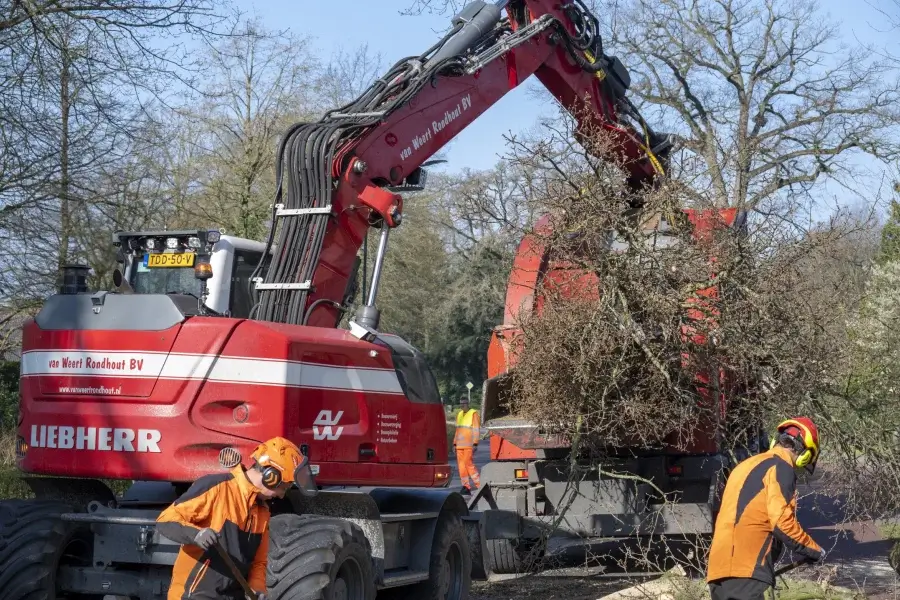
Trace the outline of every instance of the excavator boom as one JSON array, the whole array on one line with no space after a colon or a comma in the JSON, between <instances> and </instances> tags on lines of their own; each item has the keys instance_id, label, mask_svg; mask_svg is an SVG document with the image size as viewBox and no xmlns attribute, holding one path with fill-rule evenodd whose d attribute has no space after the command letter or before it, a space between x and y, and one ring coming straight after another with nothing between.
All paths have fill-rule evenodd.
<instances>
[{"instance_id":1,"label":"excavator boom","mask_svg":"<svg viewBox=\"0 0 900 600\"><path fill-rule=\"evenodd\" d=\"M653 133L625 96L630 80L626 69L617 58L605 56L596 19L579 0L514 0L497 4L474 1L454 18L452 31L424 54L401 60L353 103L326 114L319 122L298 124L287 133L279 149L278 192L269 244L278 239L271 265L257 282L258 319L335 328L353 291L357 252L369 226L382 227L382 251L389 229L401 223L402 197L390 190L418 180L424 163L500 99L534 74L576 119L583 134L605 130L625 158L629 186L636 191L660 175L668 142ZM377 328L377 315L362 314L362 323ZM636 127L624 122L624 114L636 122Z\"/></svg>"}]
</instances>

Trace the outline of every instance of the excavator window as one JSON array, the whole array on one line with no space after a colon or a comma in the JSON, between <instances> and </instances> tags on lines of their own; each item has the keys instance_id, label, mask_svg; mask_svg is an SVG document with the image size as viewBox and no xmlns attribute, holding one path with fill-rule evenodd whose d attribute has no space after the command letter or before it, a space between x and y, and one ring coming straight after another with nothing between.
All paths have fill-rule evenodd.
<instances>
[{"instance_id":1,"label":"excavator window","mask_svg":"<svg viewBox=\"0 0 900 600\"><path fill-rule=\"evenodd\" d=\"M137 260L133 272L131 284L137 294L168 294L173 293L194 295L199 297L200 291L200 282L196 278L192 266L161 268L149 268L143 261Z\"/></svg>"},{"instance_id":2,"label":"excavator window","mask_svg":"<svg viewBox=\"0 0 900 600\"><path fill-rule=\"evenodd\" d=\"M260 260L262 253L248 250L235 250L230 289L230 316L234 318L245 318L249 317L252 304L249 281Z\"/></svg>"},{"instance_id":3,"label":"excavator window","mask_svg":"<svg viewBox=\"0 0 900 600\"><path fill-rule=\"evenodd\" d=\"M441 398L436 381L422 353L398 336L387 334L380 334L374 342L390 349L395 370L404 392L411 402L417 403L442 404Z\"/></svg>"}]
</instances>

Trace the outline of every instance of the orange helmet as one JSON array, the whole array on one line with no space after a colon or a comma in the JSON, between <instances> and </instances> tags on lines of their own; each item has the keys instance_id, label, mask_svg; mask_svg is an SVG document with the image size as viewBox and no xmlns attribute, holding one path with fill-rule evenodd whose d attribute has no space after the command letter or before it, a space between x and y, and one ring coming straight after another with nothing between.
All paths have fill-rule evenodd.
<instances>
[{"instance_id":1,"label":"orange helmet","mask_svg":"<svg viewBox=\"0 0 900 600\"><path fill-rule=\"evenodd\" d=\"M314 495L317 491L308 462L308 458L299 449L294 443L282 437L274 437L258 446L250 457L259 465L262 476L262 483L267 489L274 490L283 484L296 485L304 495Z\"/></svg>"},{"instance_id":2,"label":"orange helmet","mask_svg":"<svg viewBox=\"0 0 900 600\"><path fill-rule=\"evenodd\" d=\"M801 442L803 446L803 451L799 453L796 463L796 467L807 468L810 472L813 470L819 454L819 439L817 427L809 418L803 417L798 417L784 421L778 425L777 430L779 434L783 433L787 434Z\"/></svg>"}]
</instances>

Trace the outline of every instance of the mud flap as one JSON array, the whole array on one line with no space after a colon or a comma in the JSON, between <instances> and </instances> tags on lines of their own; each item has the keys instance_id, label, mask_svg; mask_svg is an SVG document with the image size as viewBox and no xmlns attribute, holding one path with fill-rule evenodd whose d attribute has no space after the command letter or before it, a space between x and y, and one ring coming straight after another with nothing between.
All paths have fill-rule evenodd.
<instances>
[{"instance_id":1,"label":"mud flap","mask_svg":"<svg viewBox=\"0 0 900 600\"><path fill-rule=\"evenodd\" d=\"M487 546L484 527L483 513L475 512L467 515L462 518L471 552L472 560L472 565L471 576L473 580L486 581L490 574L490 569L486 561L487 553Z\"/></svg>"}]
</instances>

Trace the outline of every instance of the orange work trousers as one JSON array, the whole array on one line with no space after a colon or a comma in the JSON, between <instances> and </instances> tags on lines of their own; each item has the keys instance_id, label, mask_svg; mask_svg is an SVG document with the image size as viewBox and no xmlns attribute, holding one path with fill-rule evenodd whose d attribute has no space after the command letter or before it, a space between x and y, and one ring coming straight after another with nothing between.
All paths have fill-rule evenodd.
<instances>
[{"instance_id":1,"label":"orange work trousers","mask_svg":"<svg viewBox=\"0 0 900 600\"><path fill-rule=\"evenodd\" d=\"M475 489L480 488L480 478L473 461L473 447L457 447L457 459L459 474L463 486L472 489L471 483L474 482Z\"/></svg>"}]
</instances>

